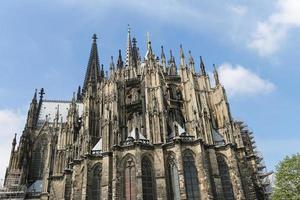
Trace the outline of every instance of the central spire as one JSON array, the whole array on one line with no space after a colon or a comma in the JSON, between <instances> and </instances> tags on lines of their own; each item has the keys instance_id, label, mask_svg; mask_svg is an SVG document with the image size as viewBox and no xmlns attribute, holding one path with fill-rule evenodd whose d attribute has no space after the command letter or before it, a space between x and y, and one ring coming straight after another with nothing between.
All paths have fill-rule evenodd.
<instances>
[{"instance_id":1,"label":"central spire","mask_svg":"<svg viewBox=\"0 0 300 200\"><path fill-rule=\"evenodd\" d=\"M126 64L125 62L126 67L131 66L132 66L132 45L130 29L130 25L128 23L128 33L127 42L126 57Z\"/></svg>"},{"instance_id":2,"label":"central spire","mask_svg":"<svg viewBox=\"0 0 300 200\"><path fill-rule=\"evenodd\" d=\"M83 86L83 94L87 89L87 87L90 82L94 88L96 88L97 83L100 76L99 73L99 68L100 68L98 52L97 43L97 39L98 39L96 34L93 34L93 38L92 36L93 41L90 54L89 60L86 73L85 76L85 78Z\"/></svg>"}]
</instances>

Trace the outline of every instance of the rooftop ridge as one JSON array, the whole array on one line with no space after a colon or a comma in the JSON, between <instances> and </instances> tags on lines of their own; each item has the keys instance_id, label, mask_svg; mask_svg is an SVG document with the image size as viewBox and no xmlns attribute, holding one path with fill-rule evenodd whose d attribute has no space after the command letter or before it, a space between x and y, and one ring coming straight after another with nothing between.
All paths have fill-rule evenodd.
<instances>
[{"instance_id":1,"label":"rooftop ridge","mask_svg":"<svg viewBox=\"0 0 300 200\"><path fill-rule=\"evenodd\" d=\"M60 103L72 103L72 101L70 100L56 100L48 99L44 99L43 102L47 102Z\"/></svg>"}]
</instances>

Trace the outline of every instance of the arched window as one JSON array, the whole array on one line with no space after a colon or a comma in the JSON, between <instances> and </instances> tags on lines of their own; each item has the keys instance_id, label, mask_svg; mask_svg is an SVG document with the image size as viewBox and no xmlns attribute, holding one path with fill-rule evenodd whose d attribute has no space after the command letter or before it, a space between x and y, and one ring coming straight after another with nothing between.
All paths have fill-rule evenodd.
<instances>
[{"instance_id":1,"label":"arched window","mask_svg":"<svg viewBox=\"0 0 300 200\"><path fill-rule=\"evenodd\" d=\"M135 172L136 174L135 166L134 162L132 158L128 158L125 162L124 170L123 189L123 199L128 200L135 200L136 198L136 191L135 187L136 183L135 178Z\"/></svg>"},{"instance_id":2,"label":"arched window","mask_svg":"<svg viewBox=\"0 0 300 200\"><path fill-rule=\"evenodd\" d=\"M217 154L217 159L219 170L221 181L223 189L224 196L226 200L234 200L233 190L230 176L228 166L226 160L226 159L223 155L219 154Z\"/></svg>"},{"instance_id":3,"label":"arched window","mask_svg":"<svg viewBox=\"0 0 300 200\"><path fill-rule=\"evenodd\" d=\"M180 200L180 196L179 185L178 171L175 160L176 159L171 156L170 156L167 161L167 166L168 184L168 199L171 200Z\"/></svg>"},{"instance_id":4,"label":"arched window","mask_svg":"<svg viewBox=\"0 0 300 200\"><path fill-rule=\"evenodd\" d=\"M142 160L142 186L143 196L143 200L152 200L156 199L155 196L155 187L154 182L153 169L152 164L148 157L143 157Z\"/></svg>"},{"instance_id":5,"label":"arched window","mask_svg":"<svg viewBox=\"0 0 300 200\"><path fill-rule=\"evenodd\" d=\"M186 152L183 157L183 163L184 175L185 183L187 198L189 200L200 199L199 183L198 179L198 175L197 170L195 165L195 161L193 156L190 152Z\"/></svg>"},{"instance_id":6,"label":"arched window","mask_svg":"<svg viewBox=\"0 0 300 200\"><path fill-rule=\"evenodd\" d=\"M99 162L92 167L89 180L88 193L88 199L91 200L100 200L101 194L101 172L102 170L101 165Z\"/></svg>"},{"instance_id":7,"label":"arched window","mask_svg":"<svg viewBox=\"0 0 300 200\"><path fill-rule=\"evenodd\" d=\"M47 151L47 136L44 134L42 134L36 139L33 145L31 157L30 169L29 180L32 181L42 179L43 175L44 165L44 158L45 154Z\"/></svg>"}]
</instances>

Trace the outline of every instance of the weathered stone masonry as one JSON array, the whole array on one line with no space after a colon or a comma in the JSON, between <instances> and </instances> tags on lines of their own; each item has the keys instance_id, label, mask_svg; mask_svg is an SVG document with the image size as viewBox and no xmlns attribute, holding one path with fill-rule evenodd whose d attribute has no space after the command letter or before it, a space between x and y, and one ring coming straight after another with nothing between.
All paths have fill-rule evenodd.
<instances>
[{"instance_id":1,"label":"weathered stone masonry","mask_svg":"<svg viewBox=\"0 0 300 200\"><path fill-rule=\"evenodd\" d=\"M79 86L77 94L71 101L44 100L44 89L39 92L39 98L36 90L30 106L26 124L18 145L15 137L12 144L11 156L5 179L6 193L2 192L0 197L4 198L13 195L21 199L64 199L69 200L128 199L135 200L197 199L267 199L262 179L266 175L259 172L264 167L260 164L261 158L256 155L252 133L245 129L243 123L233 120L224 88L220 83L217 71L214 67L214 86L212 86L201 57L200 62L200 73L196 72L195 62L191 54L186 59L182 46L180 46L180 62L177 66L171 50L168 61L162 47L160 59L152 52L151 41L148 41L146 56L142 58L135 38L131 39L130 29L128 31L126 58L124 62L120 50L116 63L112 57L109 69L109 74L105 74L103 67L100 63L97 46L97 38L94 34L87 70L82 89Z\"/></svg>"}]
</instances>

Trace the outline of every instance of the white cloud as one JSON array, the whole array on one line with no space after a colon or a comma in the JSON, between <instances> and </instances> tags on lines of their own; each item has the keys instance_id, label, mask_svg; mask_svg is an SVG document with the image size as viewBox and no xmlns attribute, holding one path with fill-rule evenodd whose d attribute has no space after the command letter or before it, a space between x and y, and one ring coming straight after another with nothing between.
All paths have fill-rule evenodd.
<instances>
[{"instance_id":1,"label":"white cloud","mask_svg":"<svg viewBox=\"0 0 300 200\"><path fill-rule=\"evenodd\" d=\"M300 0L277 0L277 10L270 15L267 20L258 22L256 29L252 36L251 40L248 45L251 48L257 51L262 56L267 56L272 54L279 50L282 43L287 37L288 33L291 28L300 28Z\"/></svg>"},{"instance_id":2,"label":"white cloud","mask_svg":"<svg viewBox=\"0 0 300 200\"><path fill-rule=\"evenodd\" d=\"M14 132L18 134L18 139L21 134L25 124L25 115L23 114L19 111L10 110L6 109L7 110L0 110L0 150L1 154L0 159L0 180L4 178L6 168L8 165L10 155L11 147L11 143L14 136ZM1 185L1 180L0 183Z\"/></svg>"},{"instance_id":3,"label":"white cloud","mask_svg":"<svg viewBox=\"0 0 300 200\"><path fill-rule=\"evenodd\" d=\"M269 81L263 79L256 74L252 72L244 67L243 66L237 65L235 67L228 63L225 63L220 66L218 70L221 83L224 85L229 95L234 96L242 96L240 95L251 96L261 94L265 94L271 92L275 89L275 85Z\"/></svg>"}]
</instances>

